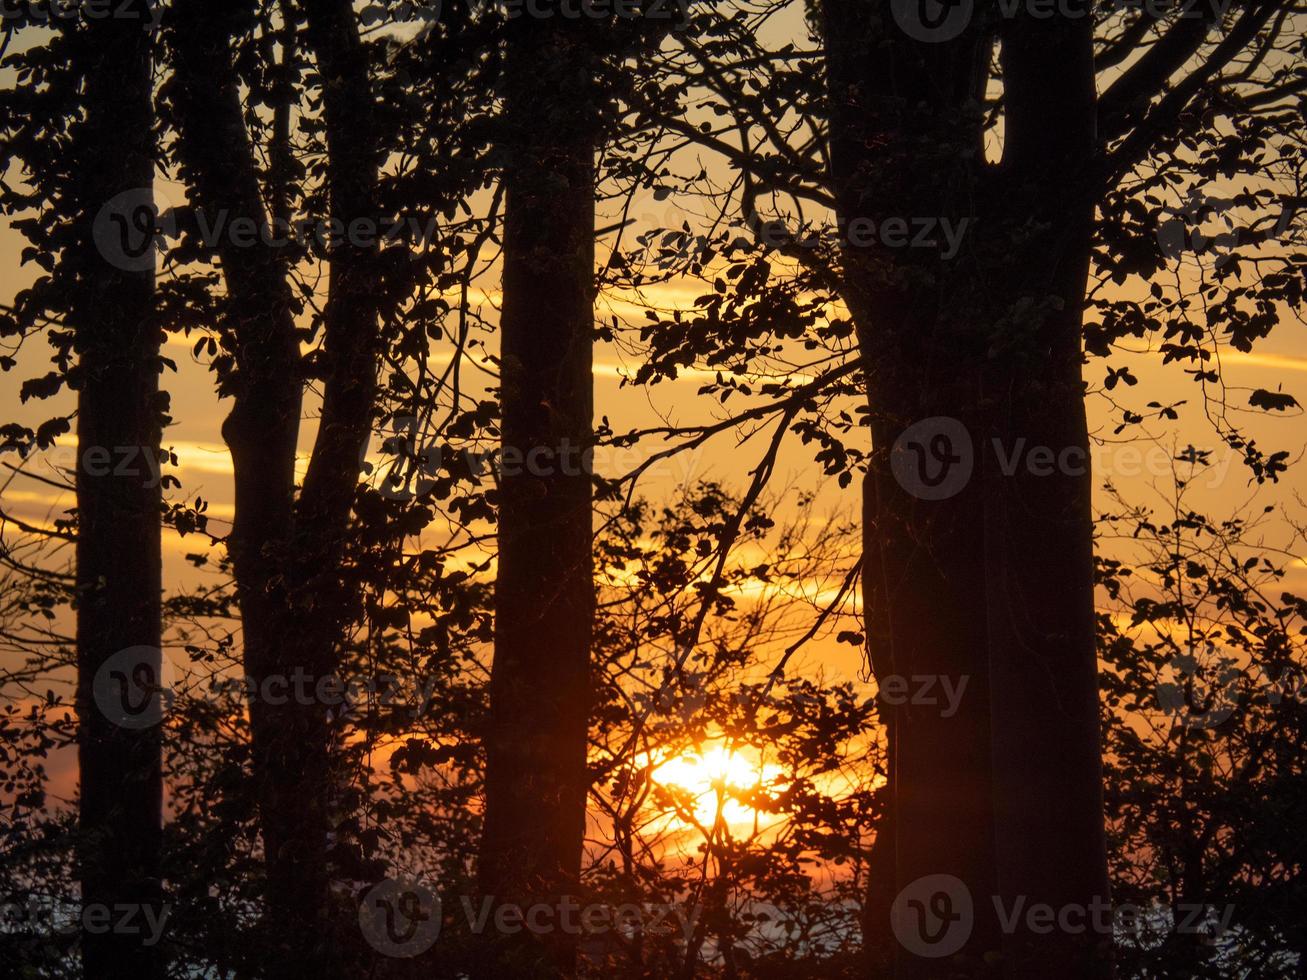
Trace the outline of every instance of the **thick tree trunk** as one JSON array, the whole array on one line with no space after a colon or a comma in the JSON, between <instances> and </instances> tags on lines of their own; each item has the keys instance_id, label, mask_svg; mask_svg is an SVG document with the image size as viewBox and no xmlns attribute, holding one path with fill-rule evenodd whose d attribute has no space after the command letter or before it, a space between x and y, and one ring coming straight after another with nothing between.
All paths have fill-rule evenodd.
<instances>
[{"instance_id":1,"label":"thick tree trunk","mask_svg":"<svg viewBox=\"0 0 1307 980\"><path fill-rule=\"evenodd\" d=\"M1091 476L1081 367L1083 312L1091 248L1095 89L1090 20L1018 18L1003 35L1007 145L994 199L1005 202L1007 222L993 221L1000 245L1030 237L1006 262L1002 316L1029 297L1037 311L1014 327L1022 340L991 361L988 408L992 438L1004 442L1009 459L1022 438L1030 454L1045 446L1055 458L1051 466L1029 454L1013 474L986 465L985 513L987 601L993 720L994 788L1000 891L1009 905L1019 899L1069 912L1052 931L1035 931L1025 917L1004 939L1004 976L1034 979L1056 972L1088 976L1110 971L1110 929L1094 614Z\"/></svg>"},{"instance_id":2,"label":"thick tree trunk","mask_svg":"<svg viewBox=\"0 0 1307 980\"><path fill-rule=\"evenodd\" d=\"M833 167L841 220L852 232L856 218L967 221L961 251L845 242L846 293L866 363L874 448L865 490L865 601L871 657L877 677L927 675L967 687L953 715L932 704L887 705L890 801L874 864L891 869L889 882L871 882L867 943L871 968L901 977L935 977L944 962L970 976L1088 976L1104 967L1093 946L1105 936L1080 924L1107 896L1099 756L1087 444L1080 370L1080 330L1093 209L1082 190L1093 143L1093 73L1087 22L1016 20L1004 37L1006 124L1003 164L985 165L977 110L993 40L974 22L952 41L922 44L852 0L827 0ZM1029 930L1025 912L1042 903L1068 914L1072 929ZM1048 447L1057 462L1046 473L1043 454L1028 468L1034 447Z\"/></svg>"},{"instance_id":3,"label":"thick tree trunk","mask_svg":"<svg viewBox=\"0 0 1307 980\"><path fill-rule=\"evenodd\" d=\"M71 317L78 354L77 620L80 805L78 863L85 927L82 936L83 970L88 980L164 977L164 947L148 928L133 932L111 928L131 905L134 921L165 921L160 873L162 821L161 732L161 490L157 476L163 407L159 390L161 329L154 310L154 265L148 226L126 248L145 246L137 262L122 262L127 253L97 248L118 231L110 222L148 215L154 168L151 44L137 20L95 20L86 30L84 57L86 116L78 137L86 177L81 182L82 263ZM124 242L142 229L123 227Z\"/></svg>"},{"instance_id":4,"label":"thick tree trunk","mask_svg":"<svg viewBox=\"0 0 1307 980\"><path fill-rule=\"evenodd\" d=\"M593 243L595 108L583 31L558 19L520 24L509 51L505 235L501 331L504 470L500 485L495 649L490 691L491 717L487 740L486 809L480 864L480 887L500 904L558 903L563 895L576 894L585 824L587 727L590 693L589 658L593 605L591 479L581 453L590 446L592 417ZM499 937L492 976L554 976L572 973L574 938L557 930L545 937Z\"/></svg>"},{"instance_id":5,"label":"thick tree trunk","mask_svg":"<svg viewBox=\"0 0 1307 980\"><path fill-rule=\"evenodd\" d=\"M986 638L982 486L952 473L931 500L917 496L895 476L895 466L916 465L906 445L897 464L890 452L911 425L934 418L956 419L950 432L904 436L930 452L937 434L949 435L945 456L962 452L963 434L977 425L982 387L975 323L962 313L973 299L960 290L950 296L951 271L939 251L850 246L844 250L847 293L866 367L874 451L864 489L864 599L873 671L882 684L903 676L913 690L925 677L963 692L951 714L936 704L882 704L888 740L888 801L876 844L866 918L869 968L878 976L935 978L944 962L965 964L965 975L984 976L986 961L1001 945L999 923L988 897L998 890L991 785L989 678ZM851 237L855 220L968 215L978 179L966 155L981 145L976 120L958 109L982 82L983 42L970 36L955 44L911 46L892 34L885 43L865 4L837 0L827 4L834 177L840 218ZM894 95L903 90L921 94L920 104ZM935 949L948 951L950 960L930 955Z\"/></svg>"}]
</instances>

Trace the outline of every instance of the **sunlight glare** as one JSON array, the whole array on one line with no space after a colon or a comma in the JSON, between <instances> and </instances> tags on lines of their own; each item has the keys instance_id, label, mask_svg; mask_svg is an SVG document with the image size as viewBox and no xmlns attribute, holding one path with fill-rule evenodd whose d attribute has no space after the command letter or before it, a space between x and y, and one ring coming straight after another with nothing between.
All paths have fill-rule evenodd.
<instances>
[{"instance_id":1,"label":"sunlight glare","mask_svg":"<svg viewBox=\"0 0 1307 980\"><path fill-rule=\"evenodd\" d=\"M684 791L692 795L694 819L702 826L708 827L714 823L720 803L722 819L729 825L752 823L758 815L756 810L731 796L772 783L781 773L781 767L767 763L760 766L743 755L718 744L695 751L689 751L669 759L654 768L651 777L656 784Z\"/></svg>"}]
</instances>

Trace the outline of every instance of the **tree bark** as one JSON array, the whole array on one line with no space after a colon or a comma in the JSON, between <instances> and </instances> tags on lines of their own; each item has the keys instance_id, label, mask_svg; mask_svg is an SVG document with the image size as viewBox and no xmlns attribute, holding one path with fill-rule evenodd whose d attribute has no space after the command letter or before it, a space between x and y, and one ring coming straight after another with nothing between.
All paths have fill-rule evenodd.
<instances>
[{"instance_id":1,"label":"tree bark","mask_svg":"<svg viewBox=\"0 0 1307 980\"><path fill-rule=\"evenodd\" d=\"M968 221L960 252L844 241L845 283L868 378L874 452L864 490L865 594L870 652L876 676L941 675L968 686L952 717L930 704L886 705L890 801L874 864L893 872L870 889L867 944L871 968L901 977L934 977L946 961L971 976L1090 976L1105 969L1100 931L1036 933L999 915L1041 903L1090 909L1107 898L1094 649L1090 490L1079 337L1093 218L1088 168L1094 141L1094 80L1088 19L1016 17L1004 36L1006 129L1003 161L986 165L979 109L993 40L977 17L952 41L917 42L895 24L887 8L830 0L826 4L834 178L840 220L901 218ZM947 418L948 453L971 459L970 477L960 462L938 495L903 477L903 466L925 461ZM1035 475L1024 452L1038 446L1084 467ZM957 916L958 960L940 958L945 945L926 942ZM948 920L926 920L932 906Z\"/></svg>"},{"instance_id":2,"label":"tree bark","mask_svg":"<svg viewBox=\"0 0 1307 980\"><path fill-rule=\"evenodd\" d=\"M360 466L370 436L380 352L379 309L384 289L375 247L342 241L328 255L329 280L320 363L324 372L323 399L316 437L294 513L292 544L283 567L287 603L278 640L282 676L304 675L316 691L319 681L339 676L349 626L360 616L358 586L343 563ZM325 705L290 703L267 728L264 757L282 781L276 796L267 803L265 823L272 838L283 842L270 867L270 885L290 922L317 936L313 947L290 957L279 974L288 978L304 976L304 955L319 957L317 976L349 976L340 961L330 891L334 868L339 866L331 844L341 803L343 779L337 768L337 735ZM375 191L379 164L368 65L350 0L312 0L307 4L308 34L322 80L327 156L326 178L331 217L348 230L358 219L379 223Z\"/></svg>"},{"instance_id":3,"label":"tree bark","mask_svg":"<svg viewBox=\"0 0 1307 980\"><path fill-rule=\"evenodd\" d=\"M77 138L85 173L79 182L80 270L70 314L78 357L77 582L77 625L80 798L77 860L86 922L118 922L124 906L134 906L135 922L144 922L143 907L150 906L156 922L164 914L160 864L162 826L161 725L161 489L157 478L163 407L159 389L161 327L155 314L152 231L132 244L146 246L143 261L128 268L98 247L112 217L149 216L154 163L151 41L137 20L110 19L91 21L82 38L86 113ZM83 929L82 938L83 973L89 980L164 977L165 945L148 942L150 931Z\"/></svg>"},{"instance_id":4,"label":"tree bark","mask_svg":"<svg viewBox=\"0 0 1307 980\"><path fill-rule=\"evenodd\" d=\"M361 458L370 432L380 343L378 311L383 293L374 248L341 243L329 256L329 282L321 357L325 377L322 415L303 486L295 497L294 466L304 383L287 267L262 234L253 245L237 246L228 236L218 242L228 293L227 314L236 352L235 405L222 430L232 453L236 487L236 517L229 542L241 604L245 669L259 692L269 679L314 691L319 680L338 673L344 630L357 611L357 590L348 583L341 566ZM254 766L267 871L267 933L275 953L269 977L334 976L345 970L338 951L331 903L333 806L340 787L333 767L334 737L325 706L291 696L282 704L257 696L250 702ZM176 6L174 41L178 67L174 85L183 159L199 205L213 217L250 218L263 230L268 224L232 64L231 37L248 9L227 11L234 20L215 30L212 10L194 0ZM355 219L380 220L375 201L379 143L374 132L368 66L351 6L344 0L317 0L307 5L308 33L321 73L328 150L327 177L331 216L348 228Z\"/></svg>"},{"instance_id":5,"label":"tree bark","mask_svg":"<svg viewBox=\"0 0 1307 980\"><path fill-rule=\"evenodd\" d=\"M559 903L562 896L577 894L588 787L586 752L590 692L589 659L593 608L591 482L586 454L592 438L593 222L597 114L588 45L582 28L553 20L517 24L508 53L506 200L501 330L503 471L500 483L495 651L491 680L483 839L480 857L480 887L499 904ZM546 937L498 938L490 976L566 976L574 970L573 938L557 930Z\"/></svg>"},{"instance_id":6,"label":"tree bark","mask_svg":"<svg viewBox=\"0 0 1307 980\"><path fill-rule=\"evenodd\" d=\"M1057 909L1099 907L1097 928L1038 933L1024 926L1004 937L1005 976L1034 979L1052 971L1099 977L1110 972L1111 918L1103 911L1109 898L1103 807L1100 724L1094 616L1092 486L1082 372L1082 327L1094 219L1095 85L1090 18L1038 20L1028 16L1015 19L1003 36L1007 143L994 197L1007 202L1007 227L994 220L1003 241L1021 241L1023 227L1036 229L1006 263L1005 311L1029 297L1044 311L1029 318L1031 332L990 366L990 432L1012 448L1018 439L1051 449L1058 459L1050 474L1029 460L1011 475L986 467L986 581L993 704L995 803L1000 892L1011 902L1016 896Z\"/></svg>"},{"instance_id":7,"label":"tree bark","mask_svg":"<svg viewBox=\"0 0 1307 980\"><path fill-rule=\"evenodd\" d=\"M283 261L263 234L243 248L226 235L216 242L227 292L223 313L235 358L235 371L226 390L235 401L222 430L234 463L235 515L228 541L241 613L244 669L256 692L271 678L288 676L283 644L288 632L285 577L280 573L291 550L295 483L294 470L302 400L302 381L292 302ZM267 229L254 155L245 124L231 52L231 38L250 9L231 8L215 23L213 9L198 0L176 4L172 26L175 74L170 88L180 136L179 152L194 204L210 221L248 219ZM313 950L325 931L315 897L325 888L319 850L296 845L297 838L313 834L318 822L294 817L294 807L316 808L316 799L295 793L299 773L283 745L292 732L287 709L255 696L250 701L253 776L267 869L265 935L270 951L269 976L287 976L298 958L309 964L326 958Z\"/></svg>"}]
</instances>

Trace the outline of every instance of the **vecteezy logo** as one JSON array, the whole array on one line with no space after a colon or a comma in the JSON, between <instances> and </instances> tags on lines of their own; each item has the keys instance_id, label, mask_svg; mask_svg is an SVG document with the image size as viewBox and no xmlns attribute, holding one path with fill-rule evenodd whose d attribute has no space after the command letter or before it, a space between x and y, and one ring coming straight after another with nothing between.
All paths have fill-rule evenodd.
<instances>
[{"instance_id":1,"label":"vecteezy logo","mask_svg":"<svg viewBox=\"0 0 1307 980\"><path fill-rule=\"evenodd\" d=\"M137 188L122 192L105 203L94 220L92 231L95 246L102 258L111 265L124 271L141 273L154 270L156 263L156 255L163 250L166 232L151 188Z\"/></svg>"},{"instance_id":2,"label":"vecteezy logo","mask_svg":"<svg viewBox=\"0 0 1307 980\"><path fill-rule=\"evenodd\" d=\"M383 455L391 458L387 461L379 461L375 464L367 460L368 444L361 448L359 460L360 470L368 476L379 473L373 487L387 499L404 502L426 494L434 484L433 477L439 473L443 454L438 446L419 444L421 421L413 416L397 416L392 421L393 436L384 437L380 448Z\"/></svg>"},{"instance_id":3,"label":"vecteezy logo","mask_svg":"<svg viewBox=\"0 0 1307 980\"><path fill-rule=\"evenodd\" d=\"M140 730L157 726L171 708L174 698L169 676L169 664L158 647L134 646L119 651L106 659L98 669L92 683L92 697L102 714L113 724L123 728Z\"/></svg>"},{"instance_id":4,"label":"vecteezy logo","mask_svg":"<svg viewBox=\"0 0 1307 980\"><path fill-rule=\"evenodd\" d=\"M385 879L367 892L359 906L359 922L361 931L369 944L383 955L401 958L417 956L430 948L438 937L441 926L441 903L432 890L412 879Z\"/></svg>"},{"instance_id":5,"label":"vecteezy logo","mask_svg":"<svg viewBox=\"0 0 1307 980\"><path fill-rule=\"evenodd\" d=\"M952 875L934 874L916 879L899 892L891 908L891 927L900 944L912 954L925 958L941 958L958 953L969 939L974 925L974 911L972 897L965 883Z\"/></svg>"},{"instance_id":6,"label":"vecteezy logo","mask_svg":"<svg viewBox=\"0 0 1307 980\"><path fill-rule=\"evenodd\" d=\"M1159 707L1186 728L1210 729L1217 727L1231 716L1241 700L1244 675L1232 658L1220 655L1209 668L1205 668L1191 653L1179 653L1168 663L1171 679L1160 680L1156 691Z\"/></svg>"},{"instance_id":7,"label":"vecteezy logo","mask_svg":"<svg viewBox=\"0 0 1307 980\"><path fill-rule=\"evenodd\" d=\"M956 38L964 31L974 12L974 0L892 0L891 7L892 16L904 33L915 40L927 43L942 43Z\"/></svg>"},{"instance_id":8,"label":"vecteezy logo","mask_svg":"<svg viewBox=\"0 0 1307 980\"><path fill-rule=\"evenodd\" d=\"M910 494L924 500L942 500L954 496L964 488L969 480L974 466L974 453L971 438L965 427L959 420L943 416L936 416L919 421L903 431L893 445L890 458L891 471L901 487Z\"/></svg>"}]
</instances>

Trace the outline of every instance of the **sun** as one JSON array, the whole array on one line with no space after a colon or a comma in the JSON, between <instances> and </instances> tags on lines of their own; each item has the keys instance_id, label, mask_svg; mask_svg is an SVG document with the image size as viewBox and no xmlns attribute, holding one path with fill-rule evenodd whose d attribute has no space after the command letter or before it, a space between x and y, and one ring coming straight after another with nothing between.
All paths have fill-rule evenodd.
<instances>
[{"instance_id":1,"label":"sun","mask_svg":"<svg viewBox=\"0 0 1307 980\"><path fill-rule=\"evenodd\" d=\"M757 810L736 799L734 795L773 783L782 771L780 766L750 758L741 751L732 749L723 744L714 744L674 756L655 766L650 775L654 784L686 792L692 797L694 819L702 826L711 826L717 818L719 806L722 818L728 825L753 824L759 815Z\"/></svg>"}]
</instances>

